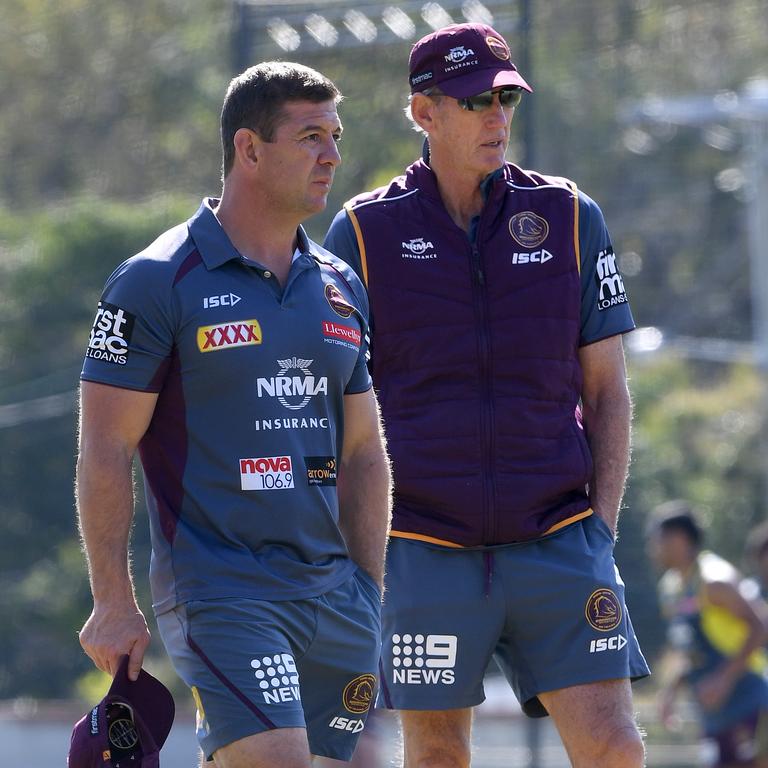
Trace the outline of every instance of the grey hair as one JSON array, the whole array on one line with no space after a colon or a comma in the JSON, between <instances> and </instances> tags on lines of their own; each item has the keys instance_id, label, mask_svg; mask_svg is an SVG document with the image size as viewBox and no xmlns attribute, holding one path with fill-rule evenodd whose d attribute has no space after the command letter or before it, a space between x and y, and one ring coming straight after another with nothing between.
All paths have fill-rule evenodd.
<instances>
[{"instance_id":1,"label":"grey hair","mask_svg":"<svg viewBox=\"0 0 768 768\"><path fill-rule=\"evenodd\" d=\"M407 104L403 110L405 115L411 126L412 130L426 136L426 131L417 124L413 117L411 106L414 94L409 94ZM440 97L446 95L436 86L417 92L421 94L430 97L436 100Z\"/></svg>"}]
</instances>

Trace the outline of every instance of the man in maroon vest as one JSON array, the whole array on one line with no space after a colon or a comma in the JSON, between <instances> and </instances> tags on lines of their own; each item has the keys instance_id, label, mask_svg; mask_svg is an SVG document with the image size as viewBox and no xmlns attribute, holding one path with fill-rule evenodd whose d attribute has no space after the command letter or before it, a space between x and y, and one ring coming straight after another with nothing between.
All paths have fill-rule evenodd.
<instances>
[{"instance_id":1,"label":"man in maroon vest","mask_svg":"<svg viewBox=\"0 0 768 768\"><path fill-rule=\"evenodd\" d=\"M643 764L643 744L634 720L629 681L648 674L625 604L624 587L612 560L617 521L628 465L631 408L620 335L635 327L602 214L596 204L567 180L523 170L504 161L514 110L529 87L511 62L508 45L492 28L472 23L446 27L420 40L411 51L409 117L427 137L426 154L387 186L353 198L334 220L324 246L350 263L368 286L371 309L371 371L380 399L395 477L394 515L387 564L380 705L401 711L407 768L469 766L471 708L483 700L483 673L494 656L529 716L552 715L574 766L582 768L634 768Z\"/></svg>"}]
</instances>

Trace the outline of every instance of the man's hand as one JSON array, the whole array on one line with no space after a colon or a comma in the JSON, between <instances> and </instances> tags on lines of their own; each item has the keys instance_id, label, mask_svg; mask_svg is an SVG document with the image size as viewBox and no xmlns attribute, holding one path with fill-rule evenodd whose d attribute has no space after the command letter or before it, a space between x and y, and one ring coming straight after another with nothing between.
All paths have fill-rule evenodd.
<instances>
[{"instance_id":1,"label":"man's hand","mask_svg":"<svg viewBox=\"0 0 768 768\"><path fill-rule=\"evenodd\" d=\"M80 643L86 653L98 668L113 677L118 668L121 657L127 653L130 657L128 671L129 680L137 680L141 668L144 655L150 641L150 633L144 615L134 603L127 606L96 606L79 634Z\"/></svg>"},{"instance_id":2,"label":"man's hand","mask_svg":"<svg viewBox=\"0 0 768 768\"><path fill-rule=\"evenodd\" d=\"M120 656L126 654L130 656L128 672L130 679L136 680L150 636L145 619L136 602L129 565L128 546L133 507L132 461L137 445L149 425L158 394L132 391L84 381L81 388L80 443L77 472L77 494L79 526L88 561L91 590L94 597L94 610L79 635L82 647L98 668L113 676L118 669Z\"/></svg>"},{"instance_id":3,"label":"man's hand","mask_svg":"<svg viewBox=\"0 0 768 768\"><path fill-rule=\"evenodd\" d=\"M367 572L383 592L384 561L391 516L391 477L377 403L372 388L364 393L344 396L344 440L337 484L339 504L339 524L351 557L361 568Z\"/></svg>"},{"instance_id":4,"label":"man's hand","mask_svg":"<svg viewBox=\"0 0 768 768\"><path fill-rule=\"evenodd\" d=\"M733 689L735 682L734 678L727 668L721 668L697 682L696 689L697 697L705 710L710 711L718 710L726 701Z\"/></svg>"}]
</instances>

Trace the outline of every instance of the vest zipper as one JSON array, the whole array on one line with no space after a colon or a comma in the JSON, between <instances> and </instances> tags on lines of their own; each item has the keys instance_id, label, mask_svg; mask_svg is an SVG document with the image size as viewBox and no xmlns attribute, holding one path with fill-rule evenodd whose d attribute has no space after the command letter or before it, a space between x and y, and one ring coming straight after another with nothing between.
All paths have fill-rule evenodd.
<instances>
[{"instance_id":1,"label":"vest zipper","mask_svg":"<svg viewBox=\"0 0 768 768\"><path fill-rule=\"evenodd\" d=\"M475 303L475 314L477 319L480 360L481 464L483 496L483 520L482 543L493 543L496 537L495 482L494 451L494 412L490 331L484 271L476 241L472 248L473 291Z\"/></svg>"}]
</instances>

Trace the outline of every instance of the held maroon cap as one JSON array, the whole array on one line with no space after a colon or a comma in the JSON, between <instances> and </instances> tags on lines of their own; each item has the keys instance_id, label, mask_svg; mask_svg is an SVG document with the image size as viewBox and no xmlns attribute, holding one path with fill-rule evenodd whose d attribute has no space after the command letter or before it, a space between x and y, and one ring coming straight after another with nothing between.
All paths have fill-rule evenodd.
<instances>
[{"instance_id":1,"label":"held maroon cap","mask_svg":"<svg viewBox=\"0 0 768 768\"><path fill-rule=\"evenodd\" d=\"M130 681L127 675L128 657L124 655L112 684L105 698L74 726L67 763L69 768L159 768L159 753L170 731L175 716L175 705L171 694L161 682L142 669L136 681Z\"/></svg>"},{"instance_id":2,"label":"held maroon cap","mask_svg":"<svg viewBox=\"0 0 768 768\"><path fill-rule=\"evenodd\" d=\"M521 76L512 62L509 48L501 35L488 25L467 23L446 26L420 39L412 49L409 61L409 80L412 94L437 86L442 92L454 98L464 98L504 86L516 86L531 92L531 88Z\"/></svg>"}]
</instances>

